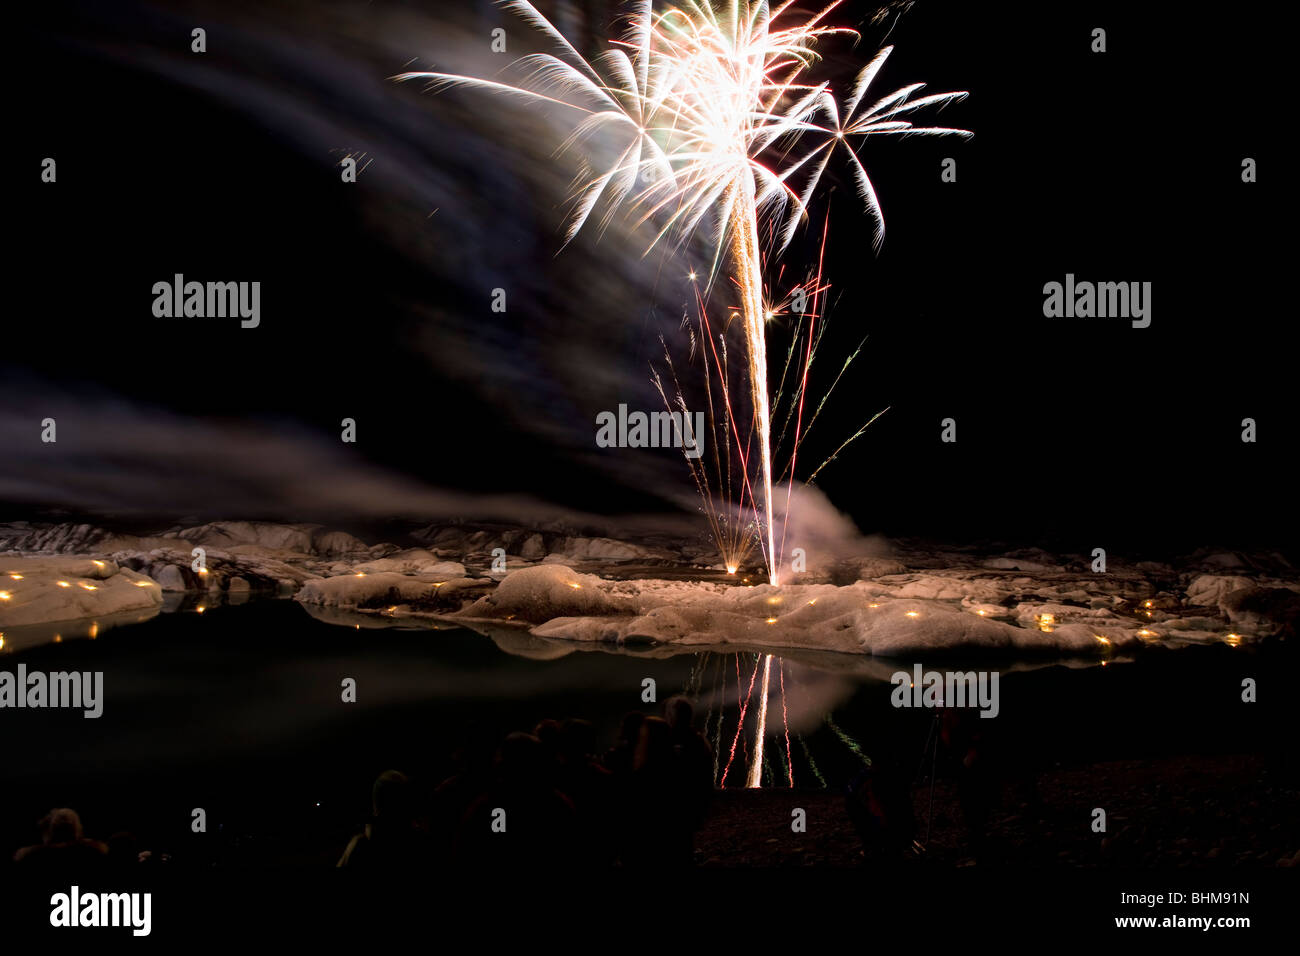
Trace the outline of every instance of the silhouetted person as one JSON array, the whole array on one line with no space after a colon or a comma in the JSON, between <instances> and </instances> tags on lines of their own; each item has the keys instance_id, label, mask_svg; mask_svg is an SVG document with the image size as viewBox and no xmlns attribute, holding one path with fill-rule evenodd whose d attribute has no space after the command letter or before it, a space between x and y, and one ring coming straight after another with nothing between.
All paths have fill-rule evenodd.
<instances>
[{"instance_id":1,"label":"silhouetted person","mask_svg":"<svg viewBox=\"0 0 1300 956\"><path fill-rule=\"evenodd\" d=\"M862 843L864 854L869 862L896 860L912 847L916 835L907 771L900 767L888 768L876 763L855 775L846 788L846 809Z\"/></svg>"},{"instance_id":2,"label":"silhouetted person","mask_svg":"<svg viewBox=\"0 0 1300 956\"><path fill-rule=\"evenodd\" d=\"M912 850L916 836L916 823L913 808L913 790L918 772L918 759L923 760L927 774L931 766L931 748L934 744L934 716L926 714L925 723L903 725L896 720L874 735L870 743L871 762L850 779L846 789L846 810L861 841L866 861L870 863L893 863L905 857ZM918 740L915 734L923 728L926 735Z\"/></svg>"},{"instance_id":3,"label":"silhouetted person","mask_svg":"<svg viewBox=\"0 0 1300 956\"><path fill-rule=\"evenodd\" d=\"M107 862L108 846L102 842L85 838L79 815L73 809L55 808L37 824L42 836L42 843L18 849L13 858L15 863L44 874L76 876L104 868Z\"/></svg>"},{"instance_id":4,"label":"silhouetted person","mask_svg":"<svg viewBox=\"0 0 1300 956\"><path fill-rule=\"evenodd\" d=\"M694 706L686 697L674 696L665 703L665 716L670 726L675 759L692 815L693 829L702 823L714 789L713 751L705 736L694 728Z\"/></svg>"},{"instance_id":5,"label":"silhouetted person","mask_svg":"<svg viewBox=\"0 0 1300 956\"><path fill-rule=\"evenodd\" d=\"M612 822L611 831L616 847L616 854L621 857L633 836L635 827L633 770L640 734L646 715L638 711L629 711L622 717L617 737L613 745L602 755L601 764L611 773L612 787L611 818Z\"/></svg>"},{"instance_id":6,"label":"silhouetted person","mask_svg":"<svg viewBox=\"0 0 1300 956\"><path fill-rule=\"evenodd\" d=\"M401 869L428 865L432 860L432 842L428 834L418 826L413 788L405 774L392 770L381 773L372 787L372 817L362 833L352 837L337 866L377 869Z\"/></svg>"},{"instance_id":7,"label":"silhouetted person","mask_svg":"<svg viewBox=\"0 0 1300 956\"><path fill-rule=\"evenodd\" d=\"M634 867L686 866L692 862L695 811L691 799L693 789L684 775L674 750L672 727L664 719L648 716L642 724L631 775L630 799L625 809L628 819L622 857L625 864Z\"/></svg>"},{"instance_id":8,"label":"silhouetted person","mask_svg":"<svg viewBox=\"0 0 1300 956\"><path fill-rule=\"evenodd\" d=\"M614 776L595 759L596 730L588 720L568 719L561 724L559 763L556 786L574 804L579 842L578 854L589 863L611 864L616 852L616 844L612 834L613 819L611 813L615 792Z\"/></svg>"},{"instance_id":9,"label":"silhouetted person","mask_svg":"<svg viewBox=\"0 0 1300 956\"><path fill-rule=\"evenodd\" d=\"M533 735L540 743L540 760L539 771L554 787L556 784L556 773L558 769L561 740L561 725L558 720L547 718L538 722L533 731Z\"/></svg>"},{"instance_id":10,"label":"silhouetted person","mask_svg":"<svg viewBox=\"0 0 1300 956\"><path fill-rule=\"evenodd\" d=\"M990 813L997 800L999 781L986 734L985 721L979 718L977 710L951 707L943 712L941 739L948 753L955 779L957 794L973 855L978 859L987 858L989 849L987 824Z\"/></svg>"},{"instance_id":11,"label":"silhouetted person","mask_svg":"<svg viewBox=\"0 0 1300 956\"><path fill-rule=\"evenodd\" d=\"M488 790L472 803L461 822L454 844L456 859L466 865L490 867L515 865L558 866L571 862L575 830L573 806L569 799L555 789L546 778L546 763L543 748L536 736L523 733L512 733L506 737L498 751L495 778Z\"/></svg>"},{"instance_id":12,"label":"silhouetted person","mask_svg":"<svg viewBox=\"0 0 1300 956\"><path fill-rule=\"evenodd\" d=\"M619 734L614 746L607 751L602 761L605 767L617 777L625 777L631 774L635 757L635 752L640 736L641 727L645 719L645 715L638 711L632 711L625 714L621 722Z\"/></svg>"},{"instance_id":13,"label":"silhouetted person","mask_svg":"<svg viewBox=\"0 0 1300 956\"><path fill-rule=\"evenodd\" d=\"M482 724L475 724L469 728L468 738L453 754L455 772L436 787L432 799L432 833L441 850L450 851L461 822L469 808L493 783L496 746L495 734Z\"/></svg>"}]
</instances>

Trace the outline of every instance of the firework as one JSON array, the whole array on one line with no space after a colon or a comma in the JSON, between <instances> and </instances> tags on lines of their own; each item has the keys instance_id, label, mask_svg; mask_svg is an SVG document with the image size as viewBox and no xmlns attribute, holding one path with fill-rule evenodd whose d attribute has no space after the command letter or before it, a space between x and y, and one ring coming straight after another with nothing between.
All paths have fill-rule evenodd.
<instances>
[{"instance_id":1,"label":"firework","mask_svg":"<svg viewBox=\"0 0 1300 956\"><path fill-rule=\"evenodd\" d=\"M859 195L874 223L877 248L884 236L884 218L874 186L852 143L874 135L972 135L963 129L914 125L904 116L924 106L941 107L968 94L954 91L912 98L925 84L907 85L863 108L866 92L893 49L886 46L860 71L846 100L839 102L828 84L808 81L817 41L832 35L856 37L856 32L826 23L838 1L813 14L798 14L789 2L772 9L767 2L694 0L655 11L650 0L634 4L628 33L592 64L528 1L508 0L501 3L537 30L557 51L524 56L516 65L525 76L517 83L431 71L404 72L397 79L428 79L433 88L470 87L562 106L578 113L567 147L599 134L614 138L616 160L601 170L586 166L575 185L575 203L564 241L572 240L603 202L609 213L624 205L658 229L649 248L665 240L680 243L704 231L713 251L708 286L725 273L734 285L743 322L748 383L758 447L757 491L752 485L726 387L726 369L719 363L727 416L734 433L747 494L760 529L759 540L771 585L777 585L779 560L774 528L771 405L768 384L766 324L772 312L764 296L763 269L790 244L832 156L843 153L851 166ZM762 672L755 748L746 784L760 785L772 656L766 655L754 673ZM810 330L799 390L799 414L789 468L791 487L814 337ZM737 564L737 549L709 507L713 530L729 570Z\"/></svg>"},{"instance_id":2,"label":"firework","mask_svg":"<svg viewBox=\"0 0 1300 956\"><path fill-rule=\"evenodd\" d=\"M710 282L725 273L734 284L744 324L748 385L758 438L758 488L750 490L770 582L776 584L778 564L772 506L771 412L768 390L763 269L789 245L832 155L845 154L861 197L875 224L875 244L883 238L884 221L875 189L852 143L874 135L971 135L966 130L912 125L905 115L923 106L941 106L967 95L958 91L912 98L925 84L906 85L864 109L865 93L893 49L886 46L859 73L848 97L840 103L827 83L813 84L807 79L818 40L837 35L856 38L856 32L827 22L838 1L812 14L795 13L790 2L771 8L767 2L694 0L655 11L650 0L634 3L628 31L592 64L527 0L506 0L500 5L517 14L553 46L556 52L529 54L515 63L524 78L513 82L432 71L403 72L397 80L426 79L434 88L469 87L564 107L577 113L567 147L599 134L612 138L618 158L603 169L584 168L564 241L574 238L600 205L629 207L658 230L649 248L665 240L680 242L704 230L713 249Z\"/></svg>"}]
</instances>

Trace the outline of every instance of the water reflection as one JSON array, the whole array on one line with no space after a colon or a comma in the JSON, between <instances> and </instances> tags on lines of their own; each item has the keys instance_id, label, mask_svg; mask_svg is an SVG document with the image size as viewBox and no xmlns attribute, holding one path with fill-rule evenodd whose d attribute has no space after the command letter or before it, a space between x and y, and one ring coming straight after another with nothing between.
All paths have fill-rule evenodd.
<instances>
[{"instance_id":1,"label":"water reflection","mask_svg":"<svg viewBox=\"0 0 1300 956\"><path fill-rule=\"evenodd\" d=\"M52 643L62 643L66 640L96 639L109 630L142 623L158 616L160 609L155 607L145 609L126 611L86 618L7 627L0 634L0 653L14 653Z\"/></svg>"}]
</instances>

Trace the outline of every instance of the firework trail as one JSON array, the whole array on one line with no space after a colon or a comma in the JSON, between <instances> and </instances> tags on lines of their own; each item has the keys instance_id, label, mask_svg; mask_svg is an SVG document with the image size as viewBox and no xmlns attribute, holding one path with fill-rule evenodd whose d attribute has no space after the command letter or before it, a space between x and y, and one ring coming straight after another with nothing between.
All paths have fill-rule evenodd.
<instances>
[{"instance_id":1,"label":"firework trail","mask_svg":"<svg viewBox=\"0 0 1300 956\"><path fill-rule=\"evenodd\" d=\"M827 787L827 781L821 773L803 736L798 734L797 738L800 744L805 757L814 775L818 781L820 786L824 788Z\"/></svg>"},{"instance_id":2,"label":"firework trail","mask_svg":"<svg viewBox=\"0 0 1300 956\"><path fill-rule=\"evenodd\" d=\"M735 757L737 743L743 739L742 733L744 726L748 708L748 703L752 698L754 682L761 665L756 661L754 672L751 676L748 689L740 702L740 710L736 733L731 745L728 759L719 785L725 787L726 780ZM753 767L761 768L762 760L761 751L756 749L755 756L749 772L749 780L753 779L756 772ZM739 680L739 655L737 655L737 671ZM761 742L761 727L756 739ZM754 783L747 783L747 786L758 786Z\"/></svg>"},{"instance_id":3,"label":"firework trail","mask_svg":"<svg viewBox=\"0 0 1300 956\"><path fill-rule=\"evenodd\" d=\"M788 772L789 783L792 789L794 787L793 768L790 740L788 712L784 681L784 661L778 661L782 702L782 716L784 728L786 765Z\"/></svg>"},{"instance_id":4,"label":"firework trail","mask_svg":"<svg viewBox=\"0 0 1300 956\"><path fill-rule=\"evenodd\" d=\"M829 713L825 716L825 723L849 750L863 762L869 768L872 764L870 757L863 752L857 743L842 730L834 721Z\"/></svg>"},{"instance_id":5,"label":"firework trail","mask_svg":"<svg viewBox=\"0 0 1300 956\"><path fill-rule=\"evenodd\" d=\"M757 727L755 733L756 744L754 757L750 766L747 781L747 787L755 788L760 786L763 761L763 744L766 734L766 716L769 696L768 692L771 664L773 655L767 654L762 657L762 682L757 714Z\"/></svg>"},{"instance_id":6,"label":"firework trail","mask_svg":"<svg viewBox=\"0 0 1300 956\"><path fill-rule=\"evenodd\" d=\"M923 106L941 106L967 95L959 91L911 98L924 84L910 84L861 109L866 91L893 48L883 48L858 75L848 98L838 103L828 83L812 84L808 78L818 39L838 35L856 38L856 31L825 24L838 1L811 15L794 12L790 1L773 8L766 2L691 0L655 11L650 0L634 3L627 33L591 64L533 5L525 0L497 0L550 42L555 52L530 54L515 63L524 75L518 83L433 71L402 72L396 80L425 79L435 88L468 87L567 108L578 114L565 147L599 135L613 137L617 159L600 170L584 165L564 241L572 239L603 203L606 223L616 208L625 205L659 228L650 249L664 239L679 243L704 230L712 245L711 283L725 272L739 295L747 349L748 384L758 436L760 501L753 501L770 582L776 584L778 563L773 518L770 405L768 391L763 269L789 245L832 155L846 154L861 198L875 223L875 245L883 239L883 219L875 190L850 140L875 135L971 135L967 130L913 125L903 116ZM766 260L761 236L770 236Z\"/></svg>"}]
</instances>

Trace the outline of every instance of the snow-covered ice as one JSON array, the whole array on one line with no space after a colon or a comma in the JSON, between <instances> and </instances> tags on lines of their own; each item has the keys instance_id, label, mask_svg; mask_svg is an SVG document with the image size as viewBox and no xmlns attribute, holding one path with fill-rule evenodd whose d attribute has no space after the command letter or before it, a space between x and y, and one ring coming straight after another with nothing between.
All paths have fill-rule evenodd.
<instances>
[{"instance_id":1,"label":"snow-covered ice","mask_svg":"<svg viewBox=\"0 0 1300 956\"><path fill-rule=\"evenodd\" d=\"M162 591L156 582L110 561L85 557L30 557L0 556L0 629L131 612L156 610L162 606Z\"/></svg>"},{"instance_id":2,"label":"snow-covered ice","mask_svg":"<svg viewBox=\"0 0 1300 956\"><path fill-rule=\"evenodd\" d=\"M946 601L878 595L879 588L865 582L839 587L827 584L739 587L726 584L654 580L608 581L558 565L522 569L507 576L495 592L483 597L452 618L527 621L534 636L571 641L813 649L846 653L897 656L947 650L1004 650L1017 653L1049 651L1090 655L1138 646L1140 624L1084 610L1076 621L1067 620L1066 610L1057 611L1059 624L1049 630L998 621Z\"/></svg>"},{"instance_id":3,"label":"snow-covered ice","mask_svg":"<svg viewBox=\"0 0 1300 956\"><path fill-rule=\"evenodd\" d=\"M1246 643L1294 634L1300 620L1300 574L1281 554L1204 551L1170 560L1112 561L1107 573L1092 573L1090 557L1026 548L999 553L985 545L947 546L860 536L830 512L803 515L809 567L774 589L751 567L732 577L717 571L717 555L698 540L646 532L626 540L568 527L430 526L406 534L406 545L367 542L321 526L229 521L171 528L149 536L124 535L87 524L0 524L0 561L73 562L82 571L111 566L121 582L98 590L36 598L34 588L0 599L0 621L55 621L50 615L91 616L147 600L144 591L195 591L235 603L256 595L292 595L315 616L360 627L387 626L409 619L431 627L440 621L469 626L536 654L563 653L556 648L742 646L813 654L912 655L953 650L1103 656L1151 643ZM207 573L193 570L195 547L206 551ZM492 570L503 551L507 571Z\"/></svg>"}]
</instances>

